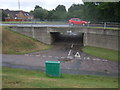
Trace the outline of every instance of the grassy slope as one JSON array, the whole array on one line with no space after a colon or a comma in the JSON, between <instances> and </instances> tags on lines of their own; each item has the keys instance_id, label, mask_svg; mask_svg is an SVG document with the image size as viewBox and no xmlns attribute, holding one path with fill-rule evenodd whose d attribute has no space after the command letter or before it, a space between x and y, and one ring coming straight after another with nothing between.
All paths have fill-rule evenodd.
<instances>
[{"instance_id":1,"label":"grassy slope","mask_svg":"<svg viewBox=\"0 0 120 90\"><path fill-rule=\"evenodd\" d=\"M118 86L118 79L115 77L96 76L84 75L73 75L63 74L61 78L51 77L47 77L45 74L45 73L38 71L34 71L19 69L15 69L4 67L3 68L3 74L2 81L3 85L2 83L3 88L117 88Z\"/></svg>"},{"instance_id":2,"label":"grassy slope","mask_svg":"<svg viewBox=\"0 0 120 90\"><path fill-rule=\"evenodd\" d=\"M1 44L2 40L2 27L0 25L0 53L2 53L2 42Z\"/></svg>"},{"instance_id":3,"label":"grassy slope","mask_svg":"<svg viewBox=\"0 0 120 90\"><path fill-rule=\"evenodd\" d=\"M2 41L3 54L22 54L31 52L39 50L44 50L49 48L52 46L46 45L44 44L34 40L30 38L19 34L11 31L9 31L7 27L3 27L2 38L3 36Z\"/></svg>"},{"instance_id":4,"label":"grassy slope","mask_svg":"<svg viewBox=\"0 0 120 90\"><path fill-rule=\"evenodd\" d=\"M120 30L120 28L116 27L106 27L105 29L109 29L116 30ZM99 28L97 29L103 29L105 28L103 27L87 27L90 28L94 28L92 29L97 28L95 29Z\"/></svg>"},{"instance_id":5,"label":"grassy slope","mask_svg":"<svg viewBox=\"0 0 120 90\"><path fill-rule=\"evenodd\" d=\"M84 47L83 50L84 52L94 56L106 59L111 60L118 61L120 57L118 54L118 51L111 50L107 49L94 47L88 46ZM119 50L119 52L120 52L120 51Z\"/></svg>"}]
</instances>

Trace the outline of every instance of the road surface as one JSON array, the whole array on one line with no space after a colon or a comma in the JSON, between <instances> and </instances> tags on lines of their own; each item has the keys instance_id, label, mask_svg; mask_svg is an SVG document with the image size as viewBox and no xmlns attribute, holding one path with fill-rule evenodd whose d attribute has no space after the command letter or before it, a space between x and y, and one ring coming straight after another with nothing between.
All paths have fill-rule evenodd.
<instances>
[{"instance_id":1,"label":"road surface","mask_svg":"<svg viewBox=\"0 0 120 90\"><path fill-rule=\"evenodd\" d=\"M93 24L95 25L91 24L87 26L83 26L77 25L71 26L68 24L33 24L35 23L29 24L4 24L0 23L0 26L19 26L20 28L20 26L24 27L22 26L27 27L95 27L106 28L110 27L108 28L113 28L120 29L118 27L120 26L113 26L115 25L110 26L110 25L106 27L105 27L101 24L102 25Z\"/></svg>"},{"instance_id":2,"label":"road surface","mask_svg":"<svg viewBox=\"0 0 120 90\"><path fill-rule=\"evenodd\" d=\"M59 24L0 24L1 27L1 25L4 26L19 26L32 27L69 27L69 25L67 24L57 25Z\"/></svg>"}]
</instances>

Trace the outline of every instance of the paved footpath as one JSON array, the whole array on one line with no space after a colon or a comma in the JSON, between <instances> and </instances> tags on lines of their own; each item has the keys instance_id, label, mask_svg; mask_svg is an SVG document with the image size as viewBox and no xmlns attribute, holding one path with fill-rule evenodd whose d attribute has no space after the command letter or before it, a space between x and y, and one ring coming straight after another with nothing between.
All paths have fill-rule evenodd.
<instances>
[{"instance_id":1,"label":"paved footpath","mask_svg":"<svg viewBox=\"0 0 120 90\"><path fill-rule=\"evenodd\" d=\"M71 52L69 48L67 48L67 47L63 49L60 44L60 47L58 46L51 50L49 50L37 52L32 53L23 55L11 55L3 54L2 57L2 66L6 66L16 68L21 68L35 70L40 70L45 71L45 61L61 61L61 69L62 73L80 74L85 75L101 75L114 76L118 76L118 62L114 61L111 61L94 57L84 53L81 51L78 52L72 49L71 48ZM69 45L69 47L73 47L73 45ZM64 47L66 46L65 44ZM75 56L76 54L76 58Z\"/></svg>"}]
</instances>

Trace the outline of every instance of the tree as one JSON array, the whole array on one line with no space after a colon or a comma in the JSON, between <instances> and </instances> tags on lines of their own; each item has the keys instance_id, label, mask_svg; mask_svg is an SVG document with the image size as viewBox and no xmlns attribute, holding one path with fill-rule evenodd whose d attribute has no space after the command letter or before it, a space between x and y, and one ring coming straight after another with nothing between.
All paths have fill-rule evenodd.
<instances>
[{"instance_id":1,"label":"tree","mask_svg":"<svg viewBox=\"0 0 120 90\"><path fill-rule=\"evenodd\" d=\"M53 20L54 18L53 13L54 15L55 10L54 9L50 11L48 11L47 18L49 20Z\"/></svg>"},{"instance_id":2,"label":"tree","mask_svg":"<svg viewBox=\"0 0 120 90\"><path fill-rule=\"evenodd\" d=\"M82 19L83 13L83 5L81 4L73 4L73 6L72 4L70 8L68 8L68 18L77 17Z\"/></svg>"},{"instance_id":3,"label":"tree","mask_svg":"<svg viewBox=\"0 0 120 90\"><path fill-rule=\"evenodd\" d=\"M41 8L38 4L37 6L36 4L35 9L42 8L42 6Z\"/></svg>"},{"instance_id":4,"label":"tree","mask_svg":"<svg viewBox=\"0 0 120 90\"><path fill-rule=\"evenodd\" d=\"M54 9L59 12L63 12L66 13L66 7L63 5L59 5Z\"/></svg>"},{"instance_id":5,"label":"tree","mask_svg":"<svg viewBox=\"0 0 120 90\"><path fill-rule=\"evenodd\" d=\"M4 10L0 10L0 16L2 12L2 21L5 21L5 19L7 16L7 15Z\"/></svg>"},{"instance_id":6,"label":"tree","mask_svg":"<svg viewBox=\"0 0 120 90\"><path fill-rule=\"evenodd\" d=\"M120 2L116 2L115 4L114 2L115 9L114 7L114 11L115 19L114 17L115 21L120 22Z\"/></svg>"},{"instance_id":7,"label":"tree","mask_svg":"<svg viewBox=\"0 0 120 90\"><path fill-rule=\"evenodd\" d=\"M120 9L117 8L120 8L120 2L103 2L105 3L101 3L97 8L98 8L98 17L100 21L111 21L109 22L119 21L120 15L119 17L120 13Z\"/></svg>"},{"instance_id":8,"label":"tree","mask_svg":"<svg viewBox=\"0 0 120 90\"><path fill-rule=\"evenodd\" d=\"M59 5L54 9L50 11L48 11L37 5L36 5L34 10L33 13L35 18L38 18L52 20L67 20L74 17L77 17L81 19L93 22L101 22L105 21L110 22L120 21L120 8L119 10L120 6L120 2L84 2L84 4L74 4L69 7L71 8L68 8L68 12L66 11L66 7L63 5Z\"/></svg>"},{"instance_id":9,"label":"tree","mask_svg":"<svg viewBox=\"0 0 120 90\"><path fill-rule=\"evenodd\" d=\"M43 20L47 18L48 11L46 9L40 8L36 8L33 12L33 14L35 18L39 18L39 19Z\"/></svg>"},{"instance_id":10,"label":"tree","mask_svg":"<svg viewBox=\"0 0 120 90\"><path fill-rule=\"evenodd\" d=\"M55 18L54 19L58 20L62 20L66 19L66 13L67 15L66 8L64 5L58 5L55 9L53 15L51 15Z\"/></svg>"},{"instance_id":11,"label":"tree","mask_svg":"<svg viewBox=\"0 0 120 90\"><path fill-rule=\"evenodd\" d=\"M31 9L30 14L33 14L34 11L32 10Z\"/></svg>"},{"instance_id":12,"label":"tree","mask_svg":"<svg viewBox=\"0 0 120 90\"><path fill-rule=\"evenodd\" d=\"M95 2L85 2L83 8L83 18L89 21L93 21L93 22L97 21L97 16L98 14L96 6L97 8L97 6Z\"/></svg>"},{"instance_id":13,"label":"tree","mask_svg":"<svg viewBox=\"0 0 120 90\"><path fill-rule=\"evenodd\" d=\"M84 5L80 4L72 4L70 8L68 8L68 12L72 13L72 12L82 9L82 6Z\"/></svg>"}]
</instances>

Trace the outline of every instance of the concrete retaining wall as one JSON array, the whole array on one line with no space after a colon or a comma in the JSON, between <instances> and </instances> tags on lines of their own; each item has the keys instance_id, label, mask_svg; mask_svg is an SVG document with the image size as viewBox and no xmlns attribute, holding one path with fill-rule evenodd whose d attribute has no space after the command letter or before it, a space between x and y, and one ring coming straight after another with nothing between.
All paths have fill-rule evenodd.
<instances>
[{"instance_id":1,"label":"concrete retaining wall","mask_svg":"<svg viewBox=\"0 0 120 90\"><path fill-rule=\"evenodd\" d=\"M37 28L31 27L12 27L11 30L18 32L25 35L33 38L37 40L47 44L51 44L52 41L51 36L49 32L47 32L47 27L40 27L42 28L35 27Z\"/></svg>"},{"instance_id":2,"label":"concrete retaining wall","mask_svg":"<svg viewBox=\"0 0 120 90\"><path fill-rule=\"evenodd\" d=\"M85 36L85 41L84 39L85 43L84 41L84 46L92 46L104 48L116 50L118 50L118 36L107 35L97 34L86 33Z\"/></svg>"},{"instance_id":3,"label":"concrete retaining wall","mask_svg":"<svg viewBox=\"0 0 120 90\"><path fill-rule=\"evenodd\" d=\"M104 48L116 50L118 50L118 41L120 38L120 30L103 29L90 28L82 27L69 27L71 28L67 27L12 27L11 30L13 30L23 34L29 36L38 40L44 43L48 44L52 44L53 40L54 40L51 34L49 33L53 32L57 32L64 33L71 30L73 32L79 32L84 33L83 42L85 47L86 46L92 46Z\"/></svg>"}]
</instances>

